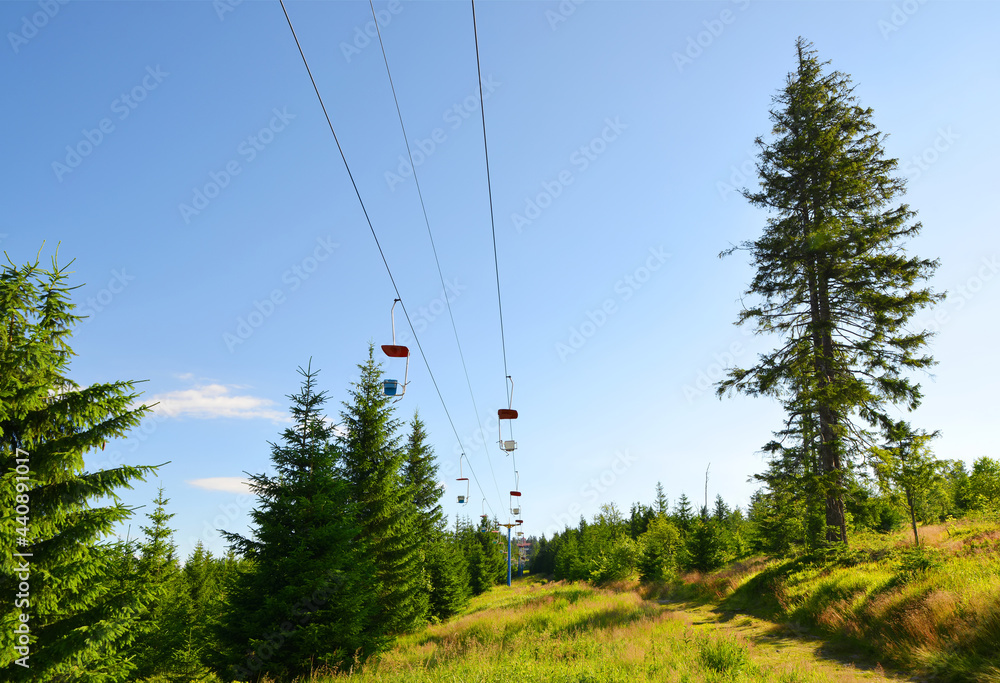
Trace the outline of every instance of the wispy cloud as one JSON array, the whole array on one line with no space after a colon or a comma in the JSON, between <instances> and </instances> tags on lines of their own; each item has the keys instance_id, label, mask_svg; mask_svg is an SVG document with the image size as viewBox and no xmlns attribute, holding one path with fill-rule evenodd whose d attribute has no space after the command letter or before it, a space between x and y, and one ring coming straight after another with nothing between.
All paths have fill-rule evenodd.
<instances>
[{"instance_id":1,"label":"wispy cloud","mask_svg":"<svg viewBox=\"0 0 1000 683\"><path fill-rule=\"evenodd\" d=\"M155 395L144 401L148 405L157 404L152 408L155 413L168 417L176 417L187 416L202 419L229 418L250 419L266 419L278 422L287 421L288 417L284 412L273 409L274 401L246 394L238 394L232 393L242 387L217 383L198 386L190 389L174 391Z\"/></svg>"},{"instance_id":2,"label":"wispy cloud","mask_svg":"<svg viewBox=\"0 0 1000 683\"><path fill-rule=\"evenodd\" d=\"M191 480L185 482L200 489L246 494L250 493L249 483L245 478L239 477L214 477Z\"/></svg>"}]
</instances>

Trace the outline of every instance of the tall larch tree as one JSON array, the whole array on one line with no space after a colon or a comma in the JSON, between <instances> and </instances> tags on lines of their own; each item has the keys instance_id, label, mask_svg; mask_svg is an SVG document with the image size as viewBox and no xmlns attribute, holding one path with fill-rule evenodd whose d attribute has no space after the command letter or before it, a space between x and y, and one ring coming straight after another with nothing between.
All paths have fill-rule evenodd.
<instances>
[{"instance_id":1,"label":"tall larch tree","mask_svg":"<svg viewBox=\"0 0 1000 683\"><path fill-rule=\"evenodd\" d=\"M85 470L84 455L138 426L148 407L134 407L138 397L132 381L117 381L81 387L68 376L72 350L68 339L81 317L74 315L67 272L53 256L51 270L40 266L38 260L21 267L4 265L0 275L0 564L0 679L7 681L31 680L126 681L133 667L125 650L132 641L135 620L151 598L150 586L117 580L126 549L103 542L132 512L117 494L156 470L147 466L124 466L91 472Z\"/></svg>"},{"instance_id":2,"label":"tall larch tree","mask_svg":"<svg viewBox=\"0 0 1000 683\"><path fill-rule=\"evenodd\" d=\"M810 43L800 37L796 43L797 66L773 100L771 142L757 137L759 189L741 191L750 203L771 213L762 236L722 252L748 251L756 273L746 293L760 302L741 311L737 324L753 323L757 332L781 335L780 347L761 355L753 368L734 368L717 387L720 396L732 391L783 398L789 409L815 423L801 452L817 453L825 502L826 540L847 543L843 496L846 465L873 444L873 431L892 427L887 413L890 403L913 410L921 400L920 386L911 380L908 372L929 367L934 361L922 351L931 333L906 327L914 312L944 297L917 285L931 275L938 263L907 255L903 244L922 228L909 206L895 201L905 190L905 181L893 175L898 161L884 156L883 139L872 120L872 109L859 107L848 75L825 70Z\"/></svg>"},{"instance_id":3,"label":"tall larch tree","mask_svg":"<svg viewBox=\"0 0 1000 683\"><path fill-rule=\"evenodd\" d=\"M359 533L356 541L374 562L374 581L377 598L376 610L368 627L372 632L393 636L412 630L426 618L425 579L420 564L420 527L412 490L405 482L406 451L399 445L399 421L395 419L391 398L384 395L381 368L374 360L374 347L370 344L368 361L358 366L362 373L350 391L351 402L343 402L340 425L344 431L338 438L339 466L343 476L350 484L351 500L358 513Z\"/></svg>"}]
</instances>

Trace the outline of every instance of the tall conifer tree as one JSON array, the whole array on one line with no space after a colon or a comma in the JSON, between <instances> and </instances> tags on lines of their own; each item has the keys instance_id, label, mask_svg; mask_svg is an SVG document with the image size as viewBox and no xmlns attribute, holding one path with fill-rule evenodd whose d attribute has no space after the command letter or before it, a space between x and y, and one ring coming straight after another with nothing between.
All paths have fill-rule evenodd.
<instances>
[{"instance_id":1,"label":"tall conifer tree","mask_svg":"<svg viewBox=\"0 0 1000 683\"><path fill-rule=\"evenodd\" d=\"M920 352L930 333L909 331L905 325L915 311L942 297L916 285L935 270L938 262L907 256L902 241L916 235L921 227L909 205L893 203L905 188L905 180L893 176L898 161L884 156L883 138L872 121L872 110L858 106L848 75L833 71L826 74L809 43L800 37L796 44L797 66L775 98L771 113L773 142L757 138L760 191L742 190L752 205L771 211L762 237L737 247L749 252L756 272L747 293L761 299L759 305L741 311L738 323L754 322L758 331L783 335L780 348L761 355L754 368L736 368L719 385L720 396L730 390L785 398L792 414L815 416L814 436L825 502L826 540L847 543L844 509L845 470L850 460L873 441L867 430L891 428L886 404L900 404L912 410L920 403L920 387L908 378L905 372L930 366L933 360ZM802 453L812 453L813 443L806 443Z\"/></svg>"},{"instance_id":2,"label":"tall conifer tree","mask_svg":"<svg viewBox=\"0 0 1000 683\"><path fill-rule=\"evenodd\" d=\"M101 543L132 511L118 499L117 493L156 469L148 466L125 466L92 472L85 471L84 454L138 426L148 407L133 407L138 396L132 382L119 381L80 387L67 376L72 352L68 339L80 317L73 314L67 273L53 258L51 270L41 268L37 260L22 267L4 266L0 272L0 506L4 520L0 530L0 592L4 597L0 611L0 680L30 680L118 681L127 679L133 667L124 649L131 643L136 617L150 600L149 586L118 578L123 561L131 561L127 548Z\"/></svg>"},{"instance_id":3,"label":"tall conifer tree","mask_svg":"<svg viewBox=\"0 0 1000 683\"><path fill-rule=\"evenodd\" d=\"M404 476L406 453L399 445L399 422L393 415L392 399L384 395L380 365L374 361L374 347L370 344L368 361L358 366L362 374L350 391L351 402L345 402L340 421L345 433L338 438L339 465L344 478L350 483L351 499L358 513L359 531L357 542L374 562L374 581L377 598L376 610L368 627L373 633L396 635L414 629L426 616L426 583L420 564L420 528L411 488L407 486Z\"/></svg>"},{"instance_id":4,"label":"tall conifer tree","mask_svg":"<svg viewBox=\"0 0 1000 683\"><path fill-rule=\"evenodd\" d=\"M284 430L281 444L270 444L274 475L258 474L250 476L251 489L259 498L259 506L252 511L253 536L224 532L232 547L254 562L250 568L237 572L231 584L229 604L220 636L229 649L230 668L226 673L240 680L258 680L264 674L283 680L306 675L324 665L336 667L351 663L356 654L369 655L385 641L365 630L374 604L369 582L373 569L362 547L356 541L356 509L349 500L349 485L336 471L336 452L330 442L331 430L321 411L327 395L316 390L314 370L299 368L303 380L300 392L290 396L293 425Z\"/></svg>"}]
</instances>

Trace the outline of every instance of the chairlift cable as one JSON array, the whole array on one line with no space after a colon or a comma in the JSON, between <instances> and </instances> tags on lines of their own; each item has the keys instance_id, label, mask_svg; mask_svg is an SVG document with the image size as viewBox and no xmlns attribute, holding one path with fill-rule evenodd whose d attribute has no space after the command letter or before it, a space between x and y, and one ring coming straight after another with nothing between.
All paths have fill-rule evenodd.
<instances>
[{"instance_id":1,"label":"chairlift cable","mask_svg":"<svg viewBox=\"0 0 1000 683\"><path fill-rule=\"evenodd\" d=\"M373 0L369 0L373 18L395 106L410 164L423 216L439 277L461 362L463 368L476 418L476 423L481 430L483 426L480 418L468 370L447 291L442 269L429 221L427 210L420 186L417 171L417 167L414 163L399 103L380 30L379 23L374 9ZM502 503L502 498L488 449L486 455L498 497L498 501Z\"/></svg>"},{"instance_id":2,"label":"chairlift cable","mask_svg":"<svg viewBox=\"0 0 1000 683\"><path fill-rule=\"evenodd\" d=\"M490 211L498 300L498 305L505 376L509 376L507 363L502 308L502 303L496 237L495 222L488 154L488 149L482 80L475 9L475 0L471 0L479 88L484 145L484 150Z\"/></svg>"},{"instance_id":3,"label":"chairlift cable","mask_svg":"<svg viewBox=\"0 0 1000 683\"><path fill-rule=\"evenodd\" d=\"M419 340L409 316L383 250L379 241L369 214L365 206L356 182L350 169L345 154L337 136L328 112L310 68L302 47L283 1L279 0L282 9L316 95L340 154L382 259L400 304L426 367L430 378L438 396L457 441L461 443L459 435ZM492 507L488 502L470 462L470 471L474 478L486 504L492 512Z\"/></svg>"},{"instance_id":4,"label":"chairlift cable","mask_svg":"<svg viewBox=\"0 0 1000 683\"><path fill-rule=\"evenodd\" d=\"M487 131L486 127L481 65L478 40L478 31L475 7L475 0L471 0L473 25L480 99L480 105L483 132L485 167L486 169L495 269L498 300L498 306L505 379L505 393L508 398L508 409L512 410L512 400L513 382L508 368L502 306L502 301L495 222L495 212L492 194L492 185L489 164ZM511 424L511 448L506 448L501 435L501 448L512 455L512 465L516 474L516 463L513 457L514 443ZM511 388L508 394L507 380L511 380Z\"/></svg>"}]
</instances>

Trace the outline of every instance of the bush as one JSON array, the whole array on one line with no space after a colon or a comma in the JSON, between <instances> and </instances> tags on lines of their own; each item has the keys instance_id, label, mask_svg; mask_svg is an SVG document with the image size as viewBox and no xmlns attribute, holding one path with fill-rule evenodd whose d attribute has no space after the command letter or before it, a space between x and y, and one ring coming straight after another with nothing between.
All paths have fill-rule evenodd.
<instances>
[{"instance_id":1,"label":"bush","mask_svg":"<svg viewBox=\"0 0 1000 683\"><path fill-rule=\"evenodd\" d=\"M662 516L658 516L650 523L646 532L640 538L641 551L638 560L638 565L641 582L654 582L663 581L673 576L678 570L683 549L683 544L678 529L668 520Z\"/></svg>"},{"instance_id":2,"label":"bush","mask_svg":"<svg viewBox=\"0 0 1000 683\"><path fill-rule=\"evenodd\" d=\"M634 574L639 556L639 543L627 536L622 536L611 543L610 548L600 551L594 563L594 567L589 574L592 581L599 584L628 578Z\"/></svg>"}]
</instances>

